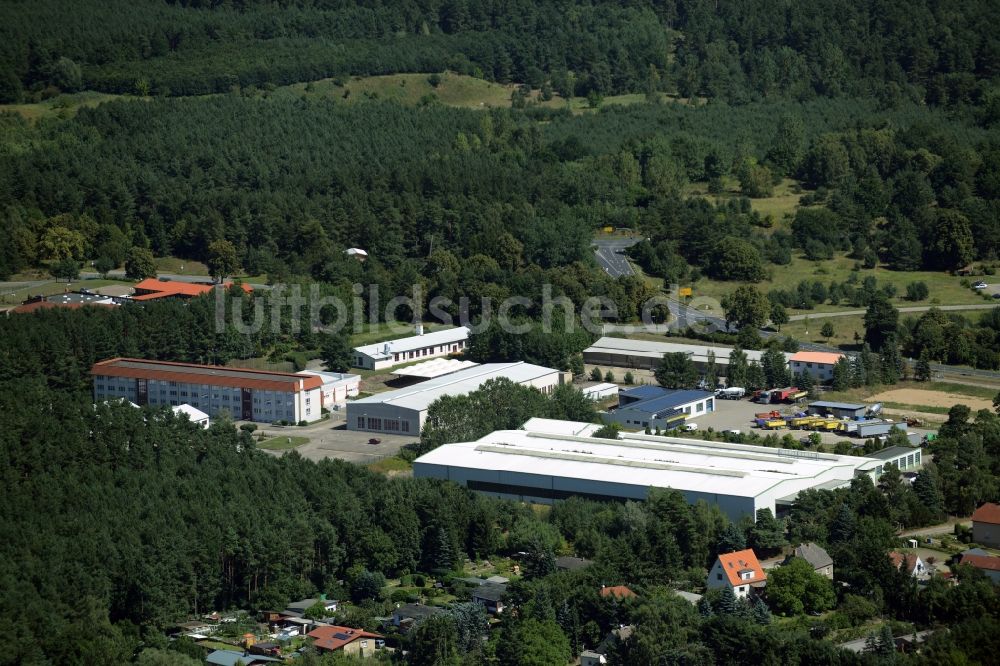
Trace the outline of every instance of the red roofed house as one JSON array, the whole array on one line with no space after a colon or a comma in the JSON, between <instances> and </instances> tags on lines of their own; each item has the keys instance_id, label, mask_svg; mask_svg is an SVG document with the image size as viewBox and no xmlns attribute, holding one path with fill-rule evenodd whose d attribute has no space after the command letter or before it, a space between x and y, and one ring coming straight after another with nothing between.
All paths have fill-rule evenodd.
<instances>
[{"instance_id":1,"label":"red roofed house","mask_svg":"<svg viewBox=\"0 0 1000 666\"><path fill-rule=\"evenodd\" d=\"M1000 548L1000 505L992 503L985 503L972 514L973 532L973 541L979 544L996 548Z\"/></svg>"},{"instance_id":2,"label":"red roofed house","mask_svg":"<svg viewBox=\"0 0 1000 666\"><path fill-rule=\"evenodd\" d=\"M625 585L619 585L617 586L603 586L600 590L600 595L603 597L613 597L617 599L636 598L638 595Z\"/></svg>"},{"instance_id":3,"label":"red roofed house","mask_svg":"<svg viewBox=\"0 0 1000 666\"><path fill-rule=\"evenodd\" d=\"M916 553L901 553L897 551L891 551L888 555L891 563L896 569L900 569L912 576L916 577L925 575L927 572L926 566Z\"/></svg>"},{"instance_id":4,"label":"red roofed house","mask_svg":"<svg viewBox=\"0 0 1000 666\"><path fill-rule=\"evenodd\" d=\"M210 283L197 283L169 280L162 280L155 278L146 278L135 285L133 301L145 301L166 298L192 298L212 291L216 284ZM252 292L252 288L245 284L240 284L241 288L248 293ZM221 285L226 289L232 286L231 281Z\"/></svg>"},{"instance_id":5,"label":"red roofed house","mask_svg":"<svg viewBox=\"0 0 1000 666\"><path fill-rule=\"evenodd\" d=\"M314 639L313 646L322 653L327 652L341 651L346 655L366 657L372 656L376 649L384 645L383 636L363 630L340 626L323 626L308 632L307 636Z\"/></svg>"},{"instance_id":6,"label":"red roofed house","mask_svg":"<svg viewBox=\"0 0 1000 666\"><path fill-rule=\"evenodd\" d=\"M752 588L764 587L767 577L752 548L739 551L719 555L709 574L706 585L708 589L714 589L729 587L738 598L745 597L749 594Z\"/></svg>"},{"instance_id":7,"label":"red roofed house","mask_svg":"<svg viewBox=\"0 0 1000 666\"><path fill-rule=\"evenodd\" d=\"M801 351L792 355L789 359L789 364L793 374L807 373L820 382L832 380L834 366L844 355L840 353L830 352Z\"/></svg>"},{"instance_id":8,"label":"red roofed house","mask_svg":"<svg viewBox=\"0 0 1000 666\"><path fill-rule=\"evenodd\" d=\"M960 560L960 564L966 564L978 569L995 583L1000 583L1000 557L986 555L968 554L963 554Z\"/></svg>"}]
</instances>

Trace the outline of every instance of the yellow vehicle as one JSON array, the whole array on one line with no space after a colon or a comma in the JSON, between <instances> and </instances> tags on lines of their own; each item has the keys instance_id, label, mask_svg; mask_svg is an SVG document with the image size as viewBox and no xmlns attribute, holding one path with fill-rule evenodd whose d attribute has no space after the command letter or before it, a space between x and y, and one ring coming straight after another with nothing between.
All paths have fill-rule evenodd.
<instances>
[{"instance_id":1,"label":"yellow vehicle","mask_svg":"<svg viewBox=\"0 0 1000 666\"><path fill-rule=\"evenodd\" d=\"M788 422L789 427L797 429L802 429L811 427L814 423L816 419L810 415L806 417L798 417L790 419Z\"/></svg>"},{"instance_id":2,"label":"yellow vehicle","mask_svg":"<svg viewBox=\"0 0 1000 666\"><path fill-rule=\"evenodd\" d=\"M777 429L782 428L787 426L785 419L771 419L764 423L765 428L770 429Z\"/></svg>"},{"instance_id":3,"label":"yellow vehicle","mask_svg":"<svg viewBox=\"0 0 1000 666\"><path fill-rule=\"evenodd\" d=\"M842 425L840 421L833 420L829 420L824 422L823 429L830 431L835 431L841 429Z\"/></svg>"}]
</instances>

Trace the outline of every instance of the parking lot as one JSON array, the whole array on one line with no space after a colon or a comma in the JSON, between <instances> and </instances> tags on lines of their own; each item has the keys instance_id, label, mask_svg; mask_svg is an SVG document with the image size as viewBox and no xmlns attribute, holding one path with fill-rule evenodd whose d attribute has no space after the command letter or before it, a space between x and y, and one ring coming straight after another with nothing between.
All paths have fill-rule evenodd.
<instances>
[{"instance_id":1,"label":"parking lot","mask_svg":"<svg viewBox=\"0 0 1000 666\"><path fill-rule=\"evenodd\" d=\"M384 458L396 455L404 445L418 441L420 437L412 435L406 436L376 433L348 431L342 413L334 412L330 419L303 427L281 427L267 426L257 431L256 436L263 432L265 437L297 436L309 438L309 442L293 449L305 458L316 461L326 458L333 458L359 464L368 464ZM284 454L289 450L269 451L267 452L278 457ZM369 444L372 437L381 441L377 444Z\"/></svg>"},{"instance_id":2,"label":"parking lot","mask_svg":"<svg viewBox=\"0 0 1000 666\"><path fill-rule=\"evenodd\" d=\"M780 437L790 433L796 440L808 436L812 431L786 429L766 430L757 428L752 422L756 413L769 411L773 409L786 414L797 410L795 406L782 404L764 405L751 402L747 399L739 400L720 400L716 401L716 410L712 413L693 417L690 421L697 424L699 431L711 428L716 431L735 429L744 433L755 432L763 436L774 434ZM860 442L864 440L856 440L841 433L820 432L821 441L826 444L832 444L844 440Z\"/></svg>"}]
</instances>

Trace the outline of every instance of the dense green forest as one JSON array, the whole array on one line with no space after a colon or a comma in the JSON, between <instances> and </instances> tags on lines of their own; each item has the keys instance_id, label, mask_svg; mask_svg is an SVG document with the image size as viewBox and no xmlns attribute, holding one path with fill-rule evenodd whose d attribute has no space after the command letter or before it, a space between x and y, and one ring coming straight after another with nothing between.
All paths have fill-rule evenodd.
<instances>
[{"instance_id":1,"label":"dense green forest","mask_svg":"<svg viewBox=\"0 0 1000 666\"><path fill-rule=\"evenodd\" d=\"M584 286L580 293L617 295L612 281L592 270L588 238L604 225L641 228L651 241L633 249L633 257L651 275L673 281L699 278L756 281L790 261L794 252L816 261L846 251L868 266L880 261L897 270L952 269L975 260L995 260L1000 243L1000 190L995 183L1000 147L996 132L966 114L956 117L908 103L884 111L867 101L760 102L741 107L647 104L582 116L557 113L541 124L530 111L477 112L433 106L417 110L380 102L352 105L287 96L265 99L229 95L215 98L108 103L70 119L30 123L12 115L2 119L0 202L11 241L4 247L0 265L7 275L45 260L109 258L118 266L130 245L149 247L155 254L204 259L213 240L230 240L248 274L378 284L394 294L424 280L429 296L537 294L541 282ZM684 196L687 183L719 180L736 177L746 195L783 177L801 178L812 189L789 225L751 210L748 199L716 202ZM353 246L367 248L373 260L361 266L344 258L342 249Z\"/></svg>"},{"instance_id":2,"label":"dense green forest","mask_svg":"<svg viewBox=\"0 0 1000 666\"><path fill-rule=\"evenodd\" d=\"M123 265L131 279L154 274L153 256L210 263L215 274L308 285L348 303L347 319L393 296L421 287L420 312L377 313L377 318L430 318L430 298L472 299L468 316L481 315L479 298L528 297L512 314L529 332L516 337L493 326L472 338L474 360L524 360L566 369L577 365L589 332L541 328L540 300L546 292L580 306L591 296L606 296L628 322L662 283L726 284L725 317L742 328L739 344L763 346L758 329L784 310L843 304L867 308L860 358L837 371L841 388L896 381L904 357L1000 368L1000 308L971 320L938 310L905 317L892 304L895 286L854 274L878 267L897 272L995 271L1000 257L1000 50L994 3L880 0L738 2L734 0L135 0L0 0L0 104L64 101L80 90L123 94L114 101L36 119L12 105L0 117L0 279L93 266L101 274ZM343 600L339 621L372 630L402 597L386 580L438 581L452 592L465 560L520 558L524 576L510 585L507 611L487 633L484 614L462 602L398 640L396 661L421 666L558 666L606 640L609 664L987 664L1000 652L1000 589L972 568L957 567L957 587L937 577L924 587L890 566L899 528L926 526L1000 498L1000 415L954 406L912 484L891 467L877 485L861 477L846 489L804 492L786 518L764 511L733 524L719 509L658 490L642 504L567 500L545 510L483 497L446 482L385 477L365 467L258 451L250 434L222 421L203 431L165 411L92 403L88 370L99 359L120 355L210 363L265 356L275 360L342 354L347 339L329 340L270 307L275 294L234 290L220 330L212 297L113 308L60 309L0 318L0 613L8 630L0 664L184 664L202 648L164 637L169 624L212 610L261 610L321 592ZM595 407L570 387L547 395L500 382L433 405L431 424L403 456L521 424L529 416L593 420ZM434 88L445 70L510 85L512 109L448 109L431 93L416 105L315 94L285 84L403 72L423 74ZM816 541L834 556L835 583L787 568L768 584L768 605L710 593L696 607L671 591L700 589L716 554L748 546L767 556L800 541ZM611 278L594 262L590 239L607 226L632 228L643 240L628 251L645 275ZM940 628L917 655L896 655L888 635ZM839 650L828 637L865 636L876 625L882 633L861 656ZM858 269L845 279L819 279L825 261L846 256ZM760 210L778 187L796 196L788 214ZM558 553L592 558L594 565L579 571L555 571ZM785 270L805 260L818 268L809 279L782 281ZM232 309L239 303L244 322L262 305L264 325L247 335ZM628 585L639 597L620 601L599 594L602 585ZM926 301L928 286L914 280L905 297ZM634 92L631 106L605 104L604 97ZM364 264L344 256L350 246L369 251ZM586 110L568 104L573 96L588 97ZM340 661L306 656L305 666Z\"/></svg>"},{"instance_id":3,"label":"dense green forest","mask_svg":"<svg viewBox=\"0 0 1000 666\"><path fill-rule=\"evenodd\" d=\"M0 37L1 101L56 90L88 88L117 92L187 95L228 91L231 87L304 81L331 76L452 70L502 82L526 82L537 88L548 82L562 94L608 93L656 88L738 102L775 95L803 98L846 94L918 99L941 105L982 101L1000 70L1000 39L985 27L994 18L990 2L942 3L856 0L801 3L784 0L754 3L694 0L638 0L622 3L597 0L492 1L446 0L399 0L361 3L347 0L255 1L83 0L6 1Z\"/></svg>"},{"instance_id":4,"label":"dense green forest","mask_svg":"<svg viewBox=\"0 0 1000 666\"><path fill-rule=\"evenodd\" d=\"M223 421L205 431L162 411L91 402L80 363L124 343L136 354L155 357L170 353L169 341L145 335L156 327L133 329L129 343L120 341L121 311L88 309L11 317L1 321L0 434L4 558L0 559L0 610L14 621L0 663L118 664L129 662L147 648L186 650L186 643L166 644L160 629L192 613L231 608L268 609L319 591L352 601L341 620L373 628L392 602L381 595L381 579L420 572L447 580L464 558L498 557L525 551L525 578L511 586L511 607L489 640L465 642L456 614L423 625L407 639L413 664L560 664L622 624L638 624L634 635L610 644L610 663L676 663L889 663L888 658L851 656L818 639L826 632L859 626L878 614L920 627L950 625L951 633L938 633L915 663L936 663L959 652L987 664L1000 625L998 588L971 570L960 569L957 588L938 580L918 593L914 580L891 567L884 553L895 545L894 526L934 523L946 512L966 514L983 499L997 497L1000 415L955 407L932 448L934 460L912 486L891 471L875 487L865 476L841 491L809 491L782 522L766 512L733 525L716 507L687 505L678 493L659 491L643 503L561 502L544 515L518 504L487 499L451 484L426 480L388 479L358 466L333 461L309 462L292 453L279 459L256 450L252 438ZM830 548L841 585L804 600L822 610L836 605L836 612L812 623L773 625L769 609L712 596L697 608L670 594L669 588L698 586L716 553L750 545L762 553L774 552L788 541L813 540ZM536 414L585 419L593 407L563 390L548 398L533 389L498 385L435 408L435 429L426 433L426 446L477 436ZM569 552L595 559L595 566L578 572L554 572L552 556ZM596 594L602 584L628 584L641 594L638 600L615 603ZM531 658L520 650L545 635L546 651ZM148 317L171 317L177 311L150 307ZM92 353L88 343L108 346Z\"/></svg>"}]
</instances>

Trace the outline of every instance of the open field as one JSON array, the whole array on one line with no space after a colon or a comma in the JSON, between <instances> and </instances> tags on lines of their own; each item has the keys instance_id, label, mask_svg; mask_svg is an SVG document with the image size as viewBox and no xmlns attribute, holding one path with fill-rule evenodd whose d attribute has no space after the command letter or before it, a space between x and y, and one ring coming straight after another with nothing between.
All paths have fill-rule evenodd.
<instances>
[{"instance_id":1,"label":"open field","mask_svg":"<svg viewBox=\"0 0 1000 666\"><path fill-rule=\"evenodd\" d=\"M258 92L261 97L292 95L309 98L330 98L352 104L374 99L395 101L401 104L413 106L424 103L437 103L449 106L478 109L511 107L511 94L518 86L514 84L502 84L451 72L439 73L441 83L436 87L429 83L430 73L413 73L337 79L330 78L292 84ZM42 118L73 117L81 108L97 106L107 101L122 100L147 101L152 98L85 91L72 94L63 94L41 102L18 104L0 104L0 112L14 112L33 122ZM539 91L535 89L529 97L530 102L546 108L568 108L575 114L594 111L585 98L575 97L568 100L557 95L546 101L541 101ZM645 102L645 94L624 94L604 97L599 106L624 105ZM663 93L661 100L665 103L688 104L692 101ZM695 103L704 103L703 99L696 98Z\"/></svg>"},{"instance_id":2,"label":"open field","mask_svg":"<svg viewBox=\"0 0 1000 666\"><path fill-rule=\"evenodd\" d=\"M750 199L752 209L764 217L771 216L775 227L780 227L783 219L794 214L801 198L804 193L794 191L798 181L785 178L775 187L772 197ZM691 183L685 188L685 193L689 196L698 196L714 203L718 203L743 197L738 180L731 176L727 176L722 179L726 190L719 194L708 193L708 183L703 181Z\"/></svg>"},{"instance_id":3,"label":"open field","mask_svg":"<svg viewBox=\"0 0 1000 666\"><path fill-rule=\"evenodd\" d=\"M262 441L257 444L258 448L267 450L276 451L287 450L296 448L309 442L309 438L298 436L277 436Z\"/></svg>"},{"instance_id":4,"label":"open field","mask_svg":"<svg viewBox=\"0 0 1000 666\"><path fill-rule=\"evenodd\" d=\"M967 395L912 388L898 388L880 392L871 396L868 400L900 404L907 406L947 409L956 404L964 404L974 411L982 409L992 409L992 400Z\"/></svg>"},{"instance_id":5,"label":"open field","mask_svg":"<svg viewBox=\"0 0 1000 666\"><path fill-rule=\"evenodd\" d=\"M395 322L390 323L381 322L363 324L363 331L355 332L351 335L351 346L355 347L414 335L414 328L411 324ZM430 332L450 327L443 323L424 323L424 332Z\"/></svg>"},{"instance_id":6,"label":"open field","mask_svg":"<svg viewBox=\"0 0 1000 666\"><path fill-rule=\"evenodd\" d=\"M123 285L130 286L134 283L115 280L85 279L68 283L53 280L45 283L28 286L22 286L9 289L0 287L0 304L14 305L18 304L32 296L49 296L63 293L67 291L75 291L83 288L92 290L111 285Z\"/></svg>"},{"instance_id":7,"label":"open field","mask_svg":"<svg viewBox=\"0 0 1000 666\"><path fill-rule=\"evenodd\" d=\"M156 266L158 273L165 273L181 275L204 276L208 277L209 273L206 265L198 261L181 259L174 257L161 257L155 259Z\"/></svg>"},{"instance_id":8,"label":"open field","mask_svg":"<svg viewBox=\"0 0 1000 666\"><path fill-rule=\"evenodd\" d=\"M15 104L0 104L0 113L11 112L19 114L25 118L34 121L43 118L63 117L68 118L75 116L79 109L87 107L92 108L105 102L120 99L144 100L148 98L111 94L89 91L84 92L58 95L42 102Z\"/></svg>"},{"instance_id":9,"label":"open field","mask_svg":"<svg viewBox=\"0 0 1000 666\"><path fill-rule=\"evenodd\" d=\"M412 469L412 464L396 456L381 459L368 465L369 469L376 472L384 474L389 477L409 474Z\"/></svg>"},{"instance_id":10,"label":"open field","mask_svg":"<svg viewBox=\"0 0 1000 666\"><path fill-rule=\"evenodd\" d=\"M828 319L811 319L792 321L782 326L780 332L783 335L791 337L801 342L813 342L842 347L855 345L854 332L863 337L865 332L863 321L863 315L851 315ZM823 326L828 320L833 327L834 335L828 339L821 336L820 332Z\"/></svg>"},{"instance_id":11,"label":"open field","mask_svg":"<svg viewBox=\"0 0 1000 666\"><path fill-rule=\"evenodd\" d=\"M786 266L770 266L772 278L754 285L764 294L773 289L793 290L801 280L820 281L828 286L831 281L845 283L853 272L857 277L857 286L867 277L874 276L880 285L889 284L895 285L897 294L892 300L896 307L915 306L954 305L964 304L989 306L990 302L972 290L961 285L962 278L941 272L921 271L905 272L889 270L883 266L853 271L856 261L844 255L838 255L829 260L813 262L808 260L799 252L795 252L791 263ZM719 299L735 290L741 283L716 281L703 279L692 285L694 295ZM928 300L911 302L903 299L907 283L923 280L928 286L929 296ZM825 303L810 311L791 309L789 314L809 314L813 312L830 312L859 309L845 303L836 306Z\"/></svg>"}]
</instances>

